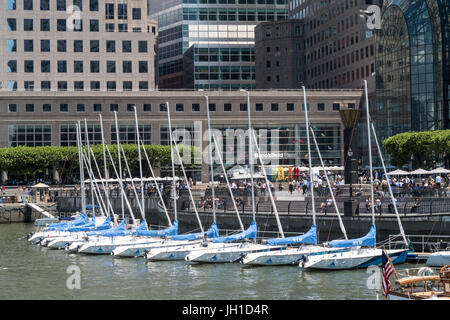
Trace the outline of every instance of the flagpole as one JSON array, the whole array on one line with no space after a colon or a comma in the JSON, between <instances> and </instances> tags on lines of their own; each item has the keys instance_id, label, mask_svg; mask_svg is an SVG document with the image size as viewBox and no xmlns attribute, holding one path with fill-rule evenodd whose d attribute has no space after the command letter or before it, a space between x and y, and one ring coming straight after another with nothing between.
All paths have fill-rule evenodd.
<instances>
[{"instance_id":1,"label":"flagpole","mask_svg":"<svg viewBox=\"0 0 450 320\"><path fill-rule=\"evenodd\" d=\"M399 277L393 263L392 262L386 250L384 244L383 246L383 250L385 253L390 263L391 264L395 274L397 280L399 280Z\"/></svg>"}]
</instances>

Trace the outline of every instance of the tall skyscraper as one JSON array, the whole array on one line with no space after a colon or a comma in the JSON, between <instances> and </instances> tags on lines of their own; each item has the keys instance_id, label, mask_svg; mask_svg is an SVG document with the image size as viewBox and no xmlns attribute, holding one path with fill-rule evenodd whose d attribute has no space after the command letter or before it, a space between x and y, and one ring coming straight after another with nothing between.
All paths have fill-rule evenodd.
<instances>
[{"instance_id":1,"label":"tall skyscraper","mask_svg":"<svg viewBox=\"0 0 450 320\"><path fill-rule=\"evenodd\" d=\"M1 90L19 91L139 91L155 89L155 75L154 71L157 30L157 23L147 18L147 0L75 0L71 1L61 0L3 0L0 4L0 15L5 19L0 25L0 46L1 58L0 78Z\"/></svg>"},{"instance_id":2,"label":"tall skyscraper","mask_svg":"<svg viewBox=\"0 0 450 320\"><path fill-rule=\"evenodd\" d=\"M159 89L177 88L229 90L250 89L255 87L255 65L254 30L257 23L264 21L274 21L283 20L288 17L288 0L155 0L149 1L150 9L150 18L157 20L160 32L158 39L159 69Z\"/></svg>"}]
</instances>

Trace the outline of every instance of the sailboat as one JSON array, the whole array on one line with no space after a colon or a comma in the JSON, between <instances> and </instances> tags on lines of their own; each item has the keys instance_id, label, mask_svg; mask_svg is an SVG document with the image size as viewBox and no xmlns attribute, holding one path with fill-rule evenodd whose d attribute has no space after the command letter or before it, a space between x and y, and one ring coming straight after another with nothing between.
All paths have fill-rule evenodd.
<instances>
[{"instance_id":1,"label":"sailboat","mask_svg":"<svg viewBox=\"0 0 450 320\"><path fill-rule=\"evenodd\" d=\"M299 265L304 269L340 270L344 269L365 268L372 265L381 265L382 261L383 248L376 248L376 233L374 205L373 184L373 173L371 143L371 130L374 136L378 151L386 177L389 180L383 158L374 127L370 123L369 103L367 89L367 81L365 80L366 109L367 115L368 145L369 154L372 209L372 225L369 233L365 236L357 239L343 240L337 240L329 242L328 246L336 248L349 247L352 249L337 253L331 253L320 255L311 255L306 257ZM406 260L408 249L396 249L392 250L387 250L387 254L391 260L393 264L404 263ZM408 243L400 219L395 201L393 202L401 234L403 238L406 248L408 248ZM394 199L390 184L388 184L391 198Z\"/></svg>"},{"instance_id":2,"label":"sailboat","mask_svg":"<svg viewBox=\"0 0 450 320\"><path fill-rule=\"evenodd\" d=\"M277 245L282 246L279 250L275 250L263 252L251 253L247 255L242 259L242 263L248 265L290 265L299 263L307 255L317 255L332 251L336 253L336 249L318 245L314 197L314 189L312 163L312 157L309 155L309 163L311 186L312 220L313 219L311 228L305 234L286 238L281 232L282 238L267 239L266 243L273 246ZM308 154L311 155L310 139L309 132L309 123L305 88L303 86L303 91L305 110L305 116L307 135ZM324 165L322 160L322 166L325 172L328 184L341 226L345 237L347 237L340 216L339 212ZM264 167L256 140L256 136L254 138L264 175L266 171ZM275 210L276 217L279 213ZM318 150L320 158L320 150ZM272 198L271 193L269 194ZM318 148L316 143L317 150Z\"/></svg>"},{"instance_id":3,"label":"sailboat","mask_svg":"<svg viewBox=\"0 0 450 320\"><path fill-rule=\"evenodd\" d=\"M242 257L251 252L255 252L269 250L277 249L277 247L272 247L265 244L260 244L256 243L257 231L258 231L256 222L255 213L254 179L253 166L252 162L253 148L251 118L250 115L251 111L250 98L249 92L247 92L247 103L249 130L249 160L251 184L251 193L253 220L248 228L239 233L220 237L212 239L212 242L216 244L222 244L222 246L214 248L199 249L191 252L185 258L186 261L207 263L227 263L239 261ZM213 169L211 133L209 138L210 146L210 159L212 188L214 189L214 180ZM211 130L208 103L207 104L208 130L209 129L210 134ZM216 151L221 154L216 141ZM251 241L237 242L243 240L255 240ZM232 192L230 197L233 197ZM241 228L243 228L241 221Z\"/></svg>"},{"instance_id":4,"label":"sailboat","mask_svg":"<svg viewBox=\"0 0 450 320\"><path fill-rule=\"evenodd\" d=\"M212 238L218 236L218 230L215 221L207 232L204 231L196 207L189 184L187 186L191 200L192 201L201 232L199 233L186 234L184 235L162 233L157 230L142 231L137 234L156 237L165 237L167 238L157 242L150 242L146 244L131 245L117 248L112 251L111 255L122 257L134 257L141 256L150 252L155 249L169 249L182 246L185 247L189 247L201 243L203 238L204 239ZM174 149L176 152L178 160L179 159L185 180L188 181L180 155L171 133L171 122L169 105L167 101L166 105L168 114L171 154L172 162L173 188L174 192L173 194L175 217L174 225L178 226L176 206L176 187L174 163ZM151 170L154 179L155 179L153 170ZM164 208L168 218L167 210ZM162 195L160 200L163 202ZM151 167L150 162L149 165Z\"/></svg>"}]
</instances>

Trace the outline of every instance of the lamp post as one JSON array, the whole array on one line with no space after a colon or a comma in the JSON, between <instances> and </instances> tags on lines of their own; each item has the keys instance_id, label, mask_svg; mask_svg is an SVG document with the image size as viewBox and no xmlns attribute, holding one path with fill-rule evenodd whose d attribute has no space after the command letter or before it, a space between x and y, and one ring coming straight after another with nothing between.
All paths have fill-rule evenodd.
<instances>
[{"instance_id":1,"label":"lamp post","mask_svg":"<svg viewBox=\"0 0 450 320\"><path fill-rule=\"evenodd\" d=\"M360 116L360 110L352 109L348 109L344 110L340 110L340 114L344 127L344 144L345 166L344 171L345 183L349 185L349 200L344 201L344 216L351 216L358 215L359 211L359 204L357 199L353 199L353 184L358 184L358 162L354 154L355 154L354 150L357 150L357 139L352 137Z\"/></svg>"}]
</instances>

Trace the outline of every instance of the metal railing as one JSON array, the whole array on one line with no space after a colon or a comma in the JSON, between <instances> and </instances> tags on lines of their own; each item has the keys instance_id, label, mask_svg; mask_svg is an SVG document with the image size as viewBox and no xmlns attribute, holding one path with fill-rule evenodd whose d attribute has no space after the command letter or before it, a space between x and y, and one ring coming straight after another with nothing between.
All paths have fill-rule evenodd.
<instances>
[{"instance_id":1,"label":"metal railing","mask_svg":"<svg viewBox=\"0 0 450 320\"><path fill-rule=\"evenodd\" d=\"M416 248L419 247L421 248L421 252L434 252L444 250L450 250L450 236L442 235L406 235L406 237L410 242L410 247ZM399 235L389 235L388 247L390 249L400 242L392 240Z\"/></svg>"}]
</instances>

